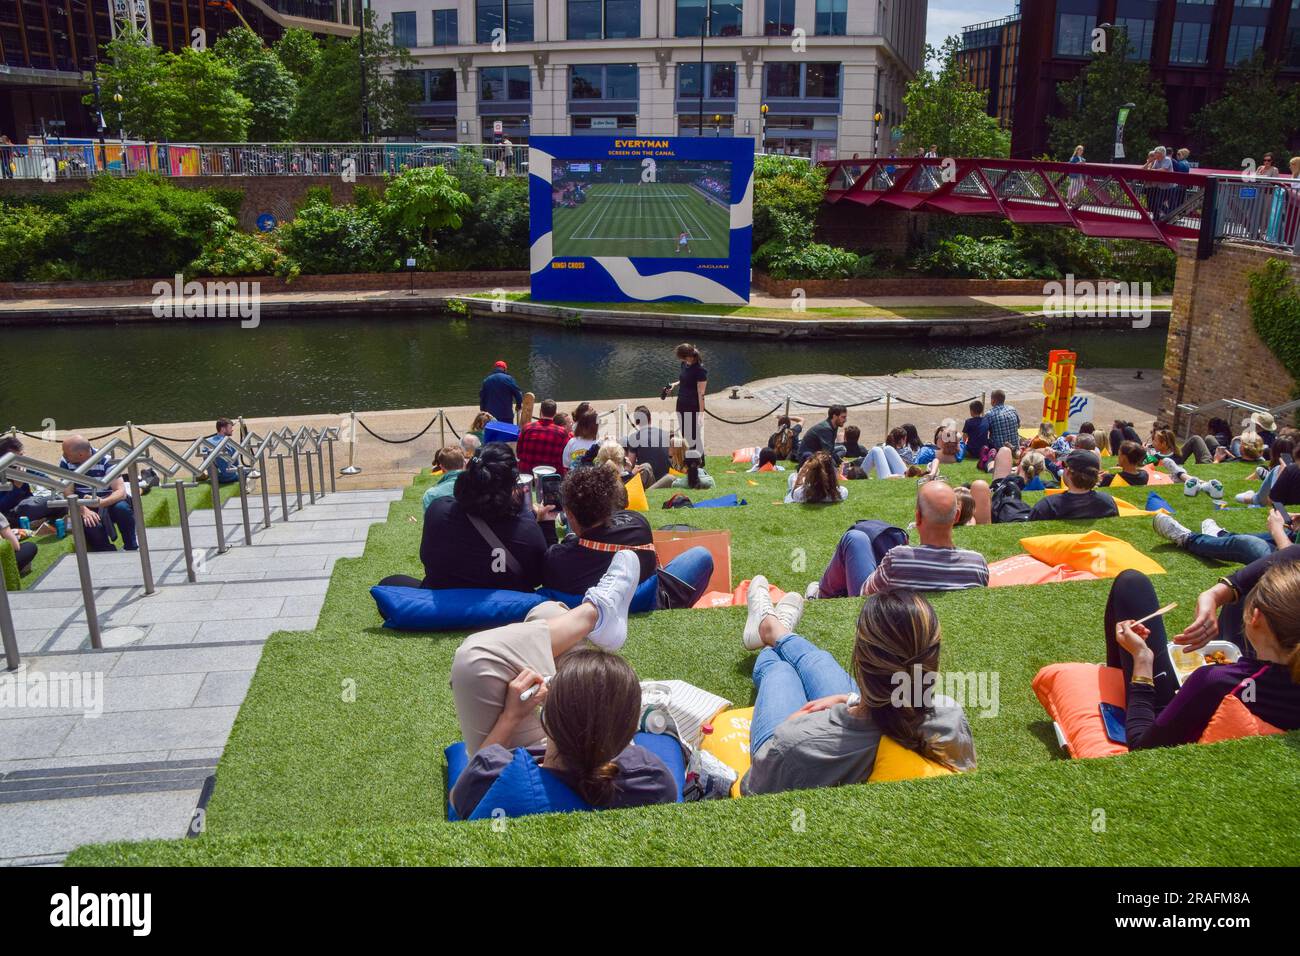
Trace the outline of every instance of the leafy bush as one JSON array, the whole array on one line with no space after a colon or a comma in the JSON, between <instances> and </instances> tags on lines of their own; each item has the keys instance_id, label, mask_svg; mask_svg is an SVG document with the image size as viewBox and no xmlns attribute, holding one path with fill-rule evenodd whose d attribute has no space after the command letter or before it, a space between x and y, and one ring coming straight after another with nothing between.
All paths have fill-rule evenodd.
<instances>
[{"instance_id":1,"label":"leafy bush","mask_svg":"<svg viewBox=\"0 0 1300 956\"><path fill-rule=\"evenodd\" d=\"M66 256L79 275L85 278L143 278L178 273L199 254L209 237L214 222L222 222L229 214L202 192L175 187L155 174L141 174L127 178L98 177L67 206L66 225L68 238Z\"/></svg>"},{"instance_id":2,"label":"leafy bush","mask_svg":"<svg viewBox=\"0 0 1300 956\"><path fill-rule=\"evenodd\" d=\"M934 251L919 257L915 262L916 269L928 275L977 279L1048 278L1053 275L1052 271L1025 258L1016 244L1010 240L991 237L978 238L964 235L956 235L939 241Z\"/></svg>"},{"instance_id":3,"label":"leafy bush","mask_svg":"<svg viewBox=\"0 0 1300 956\"><path fill-rule=\"evenodd\" d=\"M1300 293L1291 277L1287 262L1280 258L1270 258L1260 269L1250 274L1248 279L1249 290L1247 299L1255 332L1292 377L1300 393Z\"/></svg>"},{"instance_id":4,"label":"leafy bush","mask_svg":"<svg viewBox=\"0 0 1300 956\"><path fill-rule=\"evenodd\" d=\"M754 255L754 264L776 279L841 279L860 276L861 260L866 259L870 268L870 256L861 256L848 250L819 243L807 243L796 245L788 245L774 239L760 247Z\"/></svg>"},{"instance_id":5,"label":"leafy bush","mask_svg":"<svg viewBox=\"0 0 1300 956\"><path fill-rule=\"evenodd\" d=\"M771 240L787 237L786 242L807 241L811 238L816 217L823 203L826 189L826 170L799 158L778 156L760 156L755 159L753 210L753 243L756 250Z\"/></svg>"},{"instance_id":6,"label":"leafy bush","mask_svg":"<svg viewBox=\"0 0 1300 956\"><path fill-rule=\"evenodd\" d=\"M392 271L397 265L397 256L373 210L349 205L336 206L314 201L306 204L291 221L279 227L275 233L281 251L297 263L302 272L313 274Z\"/></svg>"},{"instance_id":7,"label":"leafy bush","mask_svg":"<svg viewBox=\"0 0 1300 956\"><path fill-rule=\"evenodd\" d=\"M468 197L470 205L459 214L462 221L459 229L443 228L432 233L436 268L443 270L527 268L530 242L528 188L526 179L515 177L498 177L487 172L475 156L469 155L450 167L459 191Z\"/></svg>"},{"instance_id":8,"label":"leafy bush","mask_svg":"<svg viewBox=\"0 0 1300 956\"><path fill-rule=\"evenodd\" d=\"M213 240L185 270L187 275L215 276L297 275L298 266L280 253L271 239L258 234L248 234L232 228Z\"/></svg>"},{"instance_id":9,"label":"leafy bush","mask_svg":"<svg viewBox=\"0 0 1300 956\"><path fill-rule=\"evenodd\" d=\"M47 266L57 257L65 235L64 221L62 217L45 212L33 206L10 206L0 203L0 281L21 281L29 278L35 270Z\"/></svg>"},{"instance_id":10,"label":"leafy bush","mask_svg":"<svg viewBox=\"0 0 1300 956\"><path fill-rule=\"evenodd\" d=\"M1131 282L1151 281L1154 294L1163 294L1172 290L1177 256L1164 245L1133 240L1114 240L1091 237L1072 229L1047 226L1012 226L1011 236L1023 258L1036 263L1055 277L1063 277L1071 273L1078 278L1105 278Z\"/></svg>"}]
</instances>

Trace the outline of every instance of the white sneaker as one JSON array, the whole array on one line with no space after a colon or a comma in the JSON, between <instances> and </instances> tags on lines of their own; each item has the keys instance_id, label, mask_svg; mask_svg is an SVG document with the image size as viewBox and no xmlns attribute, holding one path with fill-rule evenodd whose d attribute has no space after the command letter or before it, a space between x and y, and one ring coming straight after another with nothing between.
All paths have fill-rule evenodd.
<instances>
[{"instance_id":1,"label":"white sneaker","mask_svg":"<svg viewBox=\"0 0 1300 956\"><path fill-rule=\"evenodd\" d=\"M1156 533L1182 548L1192 533L1189 529L1182 525L1170 515L1163 513L1158 513L1153 520L1153 526Z\"/></svg>"},{"instance_id":2,"label":"white sneaker","mask_svg":"<svg viewBox=\"0 0 1300 956\"><path fill-rule=\"evenodd\" d=\"M1269 470L1264 466L1258 466L1255 470L1254 474L1255 478L1261 481L1268 476Z\"/></svg>"},{"instance_id":3,"label":"white sneaker","mask_svg":"<svg viewBox=\"0 0 1300 956\"><path fill-rule=\"evenodd\" d=\"M623 550L615 553L608 569L596 585L588 589L584 597L584 603L591 603L598 611L598 621L588 637L595 644L608 650L617 650L625 643L627 636L628 616L631 603L639 582L640 572L640 562L634 551Z\"/></svg>"},{"instance_id":4,"label":"white sneaker","mask_svg":"<svg viewBox=\"0 0 1300 956\"><path fill-rule=\"evenodd\" d=\"M1239 503L1249 505L1255 503L1255 498L1256 494L1253 490L1239 493L1235 496L1235 500Z\"/></svg>"},{"instance_id":5,"label":"white sneaker","mask_svg":"<svg viewBox=\"0 0 1300 956\"><path fill-rule=\"evenodd\" d=\"M807 586L804 593L805 600L815 600L820 598L819 581L812 581Z\"/></svg>"},{"instance_id":6,"label":"white sneaker","mask_svg":"<svg viewBox=\"0 0 1300 956\"><path fill-rule=\"evenodd\" d=\"M1222 500L1224 496L1224 490L1222 482L1218 479L1211 479L1209 480L1201 480L1200 484L1202 488L1209 497L1214 500Z\"/></svg>"},{"instance_id":7,"label":"white sneaker","mask_svg":"<svg viewBox=\"0 0 1300 956\"><path fill-rule=\"evenodd\" d=\"M1196 497L1201 490L1201 480L1195 477L1189 476L1184 481L1184 495L1191 497Z\"/></svg>"},{"instance_id":8,"label":"white sneaker","mask_svg":"<svg viewBox=\"0 0 1300 956\"><path fill-rule=\"evenodd\" d=\"M1204 535L1215 537L1222 535L1225 530L1212 518L1207 518L1202 522L1201 531Z\"/></svg>"},{"instance_id":9,"label":"white sneaker","mask_svg":"<svg viewBox=\"0 0 1300 956\"><path fill-rule=\"evenodd\" d=\"M795 633L804 610L804 598L796 593L791 592L784 595L775 605L775 613L780 620L787 634Z\"/></svg>"},{"instance_id":10,"label":"white sneaker","mask_svg":"<svg viewBox=\"0 0 1300 956\"><path fill-rule=\"evenodd\" d=\"M750 582L747 599L748 612L743 634L743 646L749 650L757 650L764 646L759 631L762 620L767 616L777 614L771 600L768 580L762 575L756 575Z\"/></svg>"}]
</instances>

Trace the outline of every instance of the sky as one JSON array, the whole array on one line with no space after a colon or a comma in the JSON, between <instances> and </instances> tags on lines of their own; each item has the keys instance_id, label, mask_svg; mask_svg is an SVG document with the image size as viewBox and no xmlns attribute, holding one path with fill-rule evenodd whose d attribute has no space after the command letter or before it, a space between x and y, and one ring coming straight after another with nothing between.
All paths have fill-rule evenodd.
<instances>
[{"instance_id":1,"label":"sky","mask_svg":"<svg viewBox=\"0 0 1300 956\"><path fill-rule=\"evenodd\" d=\"M927 42L938 47L948 35L960 33L963 26L1000 18L1014 12L1015 5L1014 0L928 0Z\"/></svg>"}]
</instances>

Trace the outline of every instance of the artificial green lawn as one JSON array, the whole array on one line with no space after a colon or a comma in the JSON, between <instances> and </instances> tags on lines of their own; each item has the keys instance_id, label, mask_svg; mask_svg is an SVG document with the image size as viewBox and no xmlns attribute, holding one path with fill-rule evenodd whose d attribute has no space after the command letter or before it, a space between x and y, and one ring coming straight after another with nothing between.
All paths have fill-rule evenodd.
<instances>
[{"instance_id":1,"label":"artificial green lawn","mask_svg":"<svg viewBox=\"0 0 1300 956\"><path fill-rule=\"evenodd\" d=\"M636 863L675 864L880 863L1216 865L1293 864L1300 858L1300 734L1140 753L1099 761L1066 761L1029 684L1047 662L1103 659L1102 619L1108 581L969 591L933 597L944 627L943 669L998 672L1001 705L997 717L980 717L968 706L980 768L965 777L864 785L701 804L513 820L499 833L488 824L444 823L445 784L442 748L459 737L446 674L463 633L417 634L383 631L367 588L387 573L418 573L419 498L429 479L421 476L369 536L364 557L337 562L319 626L313 633L277 634L268 643L220 764L203 838L82 848L69 858L73 864L395 863L518 864ZM847 504L779 506L785 475L748 475L721 459L709 459L718 487L695 498L735 491L750 502L745 508L665 512L658 507L670 492L651 492L652 523L732 529L734 583L762 571L778 586L798 590L820 574L844 528L861 517L880 517L904 526L910 521L916 484L909 480L852 482ZM683 678L743 705L752 704L751 656L740 647L743 608L662 612L634 618L624 653L644 679ZM1181 552L1155 535L1147 518L1114 519L1097 526L1155 556L1170 573L1155 579L1160 598L1180 602L1169 618L1173 633L1189 622L1195 595L1226 571ZM800 631L846 661L859 599L809 602ZM1087 530L1076 523L1044 523L957 528L956 541L995 560L1018 552L1022 535ZM1160 487L1186 524L1196 525L1213 510L1207 497L1187 499L1178 485ZM1230 494L1250 487L1245 465L1195 467L1204 477L1221 477ZM1262 529L1265 511L1239 509L1216 514L1230 531ZM945 467L954 480L975 477L972 465ZM1116 493L1141 505L1148 490L1133 488ZM1105 831L1095 832L1099 809L1105 813Z\"/></svg>"}]
</instances>

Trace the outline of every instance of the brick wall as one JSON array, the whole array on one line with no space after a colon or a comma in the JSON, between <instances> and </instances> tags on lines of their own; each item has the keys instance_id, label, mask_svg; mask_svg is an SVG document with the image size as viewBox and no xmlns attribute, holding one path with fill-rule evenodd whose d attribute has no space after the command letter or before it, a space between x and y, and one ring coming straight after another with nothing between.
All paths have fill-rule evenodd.
<instances>
[{"instance_id":1,"label":"brick wall","mask_svg":"<svg viewBox=\"0 0 1300 956\"><path fill-rule=\"evenodd\" d=\"M929 227L929 216L878 203L869 207L855 202L847 201L823 206L818 215L816 223L816 239L823 243L861 251L882 251L897 255L905 253L913 242L918 241Z\"/></svg>"},{"instance_id":2,"label":"brick wall","mask_svg":"<svg viewBox=\"0 0 1300 956\"><path fill-rule=\"evenodd\" d=\"M1271 408L1293 399L1297 384L1255 333L1247 300L1248 274L1260 268L1271 257L1288 259L1293 280L1300 281L1300 259L1242 245L1222 242L1209 259L1197 260L1195 242L1185 241L1179 247L1163 382L1160 419L1175 422L1179 429L1185 424L1176 413L1177 404L1201 404L1220 399L1238 399ZM1218 412L1217 417L1238 418Z\"/></svg>"}]
</instances>

